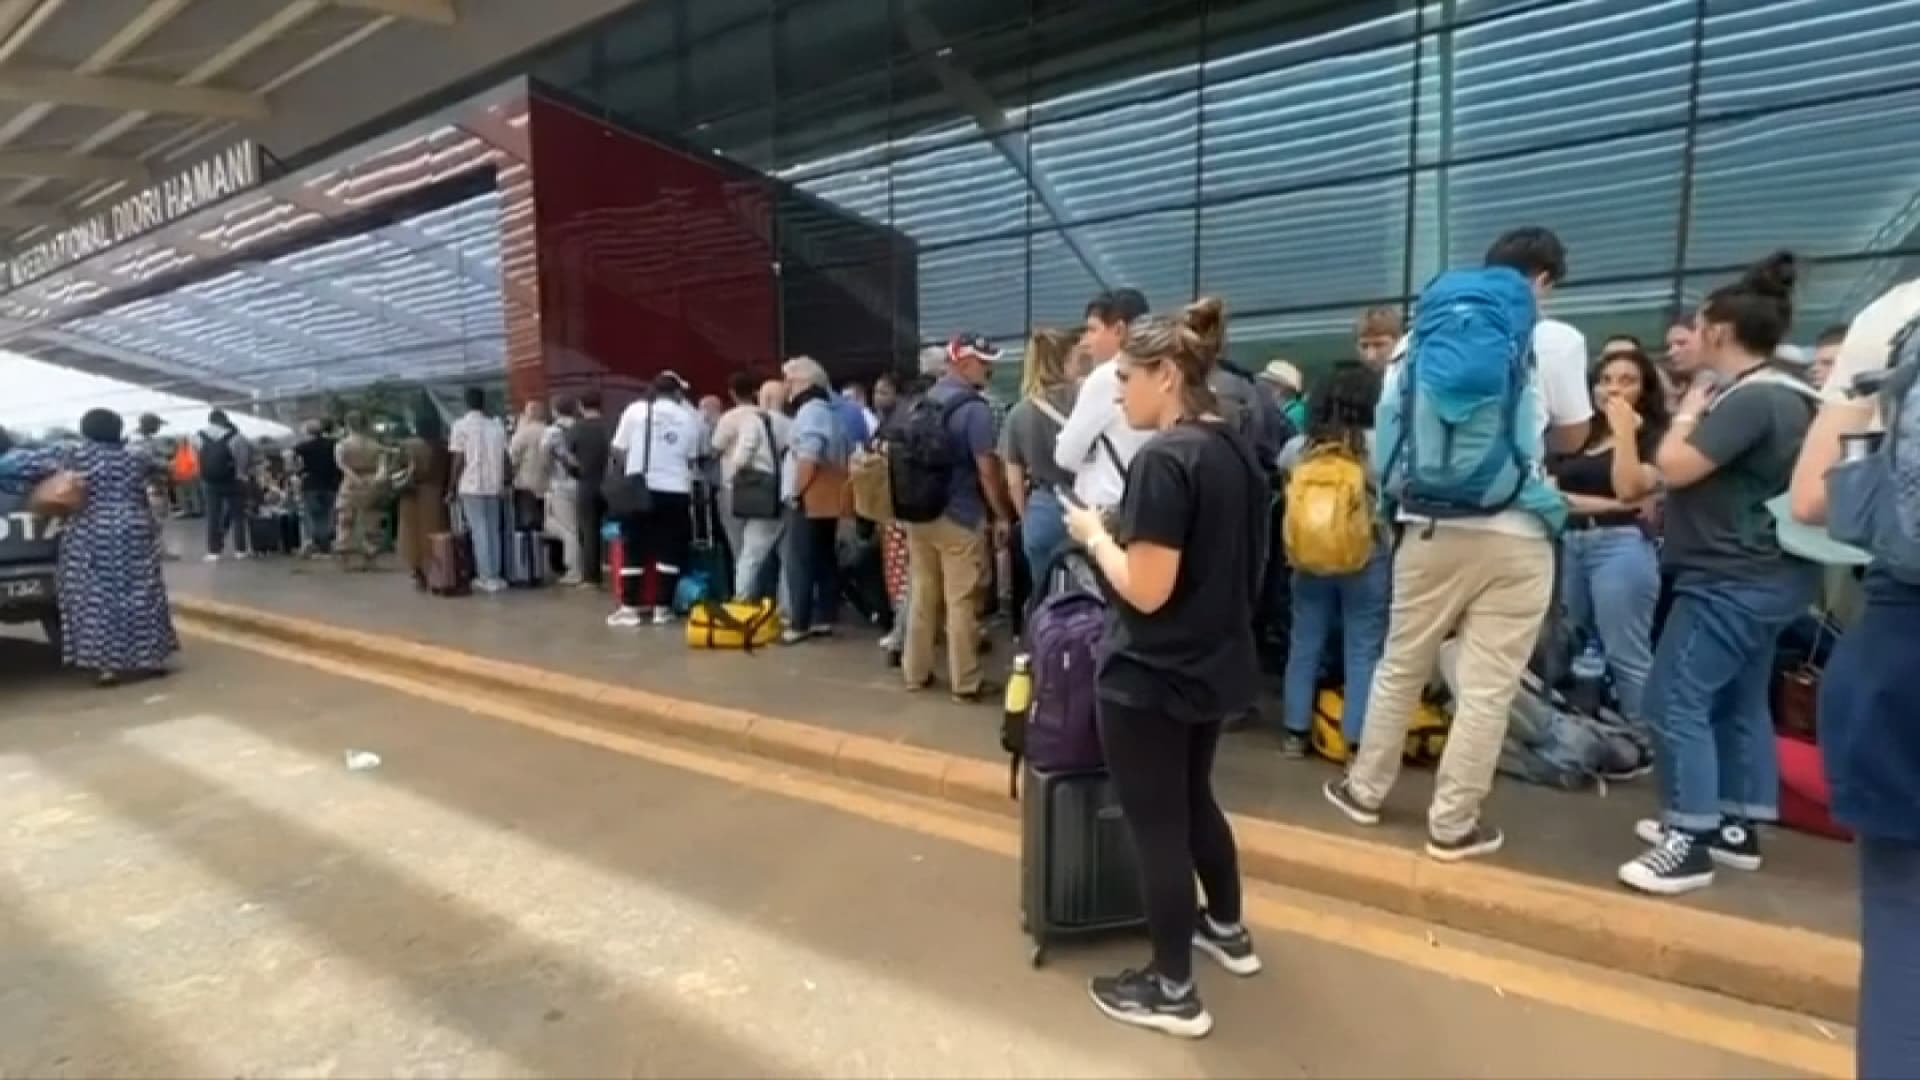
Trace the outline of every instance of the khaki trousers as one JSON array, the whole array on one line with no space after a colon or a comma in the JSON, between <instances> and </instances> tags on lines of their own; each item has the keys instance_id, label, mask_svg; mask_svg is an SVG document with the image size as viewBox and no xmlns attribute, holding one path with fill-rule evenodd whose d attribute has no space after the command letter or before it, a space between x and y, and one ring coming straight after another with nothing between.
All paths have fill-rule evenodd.
<instances>
[{"instance_id":1,"label":"khaki trousers","mask_svg":"<svg viewBox=\"0 0 1920 1080\"><path fill-rule=\"evenodd\" d=\"M1549 540L1441 525L1427 537L1425 526L1409 526L1395 554L1390 625L1385 650L1372 683L1361 746L1348 774L1349 792L1367 806L1380 806L1398 778L1407 728L1424 688L1433 677L1441 644L1457 631L1459 652L1454 716L1437 772L1429 819L1429 834L1442 841L1455 841L1472 832L1494 776L1520 677L1532 653L1552 597L1554 548Z\"/></svg>"},{"instance_id":2,"label":"khaki trousers","mask_svg":"<svg viewBox=\"0 0 1920 1080\"><path fill-rule=\"evenodd\" d=\"M951 691L968 695L979 689L982 677L979 649L978 595L984 578L986 539L981 528L968 528L944 517L931 523L907 525L910 577L910 607L901 668L908 686L919 687L930 677L941 609L944 604Z\"/></svg>"}]
</instances>

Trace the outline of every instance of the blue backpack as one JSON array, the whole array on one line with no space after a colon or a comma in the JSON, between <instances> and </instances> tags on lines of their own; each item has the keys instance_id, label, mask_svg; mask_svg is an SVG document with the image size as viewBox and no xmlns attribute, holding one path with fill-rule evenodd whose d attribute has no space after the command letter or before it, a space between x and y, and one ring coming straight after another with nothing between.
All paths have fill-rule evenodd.
<instances>
[{"instance_id":1,"label":"blue backpack","mask_svg":"<svg viewBox=\"0 0 1920 1080\"><path fill-rule=\"evenodd\" d=\"M1503 267L1443 272L1419 296L1401 375L1398 408L1382 409L1381 444L1390 447L1382 473L1387 500L1411 514L1436 519L1488 516L1514 505L1526 488L1534 468L1519 442L1520 406L1531 377L1536 306L1530 283L1517 271Z\"/></svg>"}]
</instances>

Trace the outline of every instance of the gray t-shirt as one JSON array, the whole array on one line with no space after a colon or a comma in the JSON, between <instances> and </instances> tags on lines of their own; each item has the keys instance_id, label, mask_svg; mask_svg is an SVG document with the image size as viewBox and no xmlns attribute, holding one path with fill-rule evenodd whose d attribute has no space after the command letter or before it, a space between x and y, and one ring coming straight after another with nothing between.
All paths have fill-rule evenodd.
<instances>
[{"instance_id":1,"label":"gray t-shirt","mask_svg":"<svg viewBox=\"0 0 1920 1080\"><path fill-rule=\"evenodd\" d=\"M1666 509L1662 562L1669 569L1698 570L1741 581L1766 581L1805 565L1782 552L1767 502L1787 490L1797 458L1816 405L1807 395L1786 386L1760 382L1733 387L1704 414L1687 442L1718 467L1704 481L1670 492Z\"/></svg>"},{"instance_id":2,"label":"gray t-shirt","mask_svg":"<svg viewBox=\"0 0 1920 1080\"><path fill-rule=\"evenodd\" d=\"M1031 399L1023 399L1009 412L1001 431L1000 452L1006 464L1019 466L1026 471L1031 488L1035 490L1051 490L1057 487L1071 489L1075 479L1072 473L1059 467L1055 460L1055 449L1062 425ZM1045 397L1046 404L1062 417L1070 416L1076 396L1076 387L1069 385L1057 388ZM1015 499L1022 499L1024 493L1013 492Z\"/></svg>"}]
</instances>

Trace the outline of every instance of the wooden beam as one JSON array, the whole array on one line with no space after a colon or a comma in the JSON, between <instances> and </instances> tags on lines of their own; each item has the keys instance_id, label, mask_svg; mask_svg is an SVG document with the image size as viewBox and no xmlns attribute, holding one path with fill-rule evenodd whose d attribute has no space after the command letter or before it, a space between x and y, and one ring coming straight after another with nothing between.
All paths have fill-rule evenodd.
<instances>
[{"instance_id":1,"label":"wooden beam","mask_svg":"<svg viewBox=\"0 0 1920 1080\"><path fill-rule=\"evenodd\" d=\"M147 5L79 65L77 70L82 74L99 74L124 58L187 6L192 0L150 0Z\"/></svg>"},{"instance_id":2,"label":"wooden beam","mask_svg":"<svg viewBox=\"0 0 1920 1080\"><path fill-rule=\"evenodd\" d=\"M181 78L180 86L199 86L229 69L246 57L316 14L323 6L322 0L292 0L266 18L232 40L224 47Z\"/></svg>"},{"instance_id":3,"label":"wooden beam","mask_svg":"<svg viewBox=\"0 0 1920 1080\"><path fill-rule=\"evenodd\" d=\"M0 40L4 40L9 35L32 13L38 0L0 0Z\"/></svg>"},{"instance_id":4,"label":"wooden beam","mask_svg":"<svg viewBox=\"0 0 1920 1080\"><path fill-rule=\"evenodd\" d=\"M266 99L251 93L179 85L143 79L89 75L40 67L0 66L0 100L24 103L43 103L121 111L141 111L244 120L264 120L271 114Z\"/></svg>"},{"instance_id":5,"label":"wooden beam","mask_svg":"<svg viewBox=\"0 0 1920 1080\"><path fill-rule=\"evenodd\" d=\"M66 0L43 0L30 8L24 17L13 19L5 38L0 40L0 64L9 61L23 49L37 32L59 12Z\"/></svg>"},{"instance_id":6,"label":"wooden beam","mask_svg":"<svg viewBox=\"0 0 1920 1080\"><path fill-rule=\"evenodd\" d=\"M446 27L456 25L457 15L452 0L333 0L338 6Z\"/></svg>"},{"instance_id":7,"label":"wooden beam","mask_svg":"<svg viewBox=\"0 0 1920 1080\"><path fill-rule=\"evenodd\" d=\"M49 178L89 181L121 180L134 183L144 183L152 177L146 166L134 159L106 158L48 152L24 151L0 151L0 177Z\"/></svg>"},{"instance_id":8,"label":"wooden beam","mask_svg":"<svg viewBox=\"0 0 1920 1080\"><path fill-rule=\"evenodd\" d=\"M55 207L39 205L8 204L0 206L0 228L24 229L39 226L56 225L65 219Z\"/></svg>"}]
</instances>

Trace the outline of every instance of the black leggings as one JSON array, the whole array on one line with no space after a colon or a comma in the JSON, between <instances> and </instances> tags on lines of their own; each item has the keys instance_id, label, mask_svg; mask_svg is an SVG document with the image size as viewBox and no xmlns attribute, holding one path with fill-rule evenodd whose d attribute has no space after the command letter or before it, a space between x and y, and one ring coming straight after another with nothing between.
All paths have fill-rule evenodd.
<instances>
[{"instance_id":1,"label":"black leggings","mask_svg":"<svg viewBox=\"0 0 1920 1080\"><path fill-rule=\"evenodd\" d=\"M1153 948L1153 970L1170 981L1185 982L1191 978L1191 943L1198 915L1193 882L1197 873L1205 893L1210 914L1218 922L1232 924L1241 920L1241 890L1236 847L1230 826L1213 793L1211 775L1222 724L1186 724L1156 712L1101 699L1098 705L1099 727L1108 767L1139 855L1147 919Z\"/></svg>"},{"instance_id":2,"label":"black leggings","mask_svg":"<svg viewBox=\"0 0 1920 1080\"><path fill-rule=\"evenodd\" d=\"M647 567L655 567L657 575L655 604L663 609L672 605L674 593L688 557L691 539L690 496L684 493L653 492L651 510L622 518L621 525L624 556L621 585L621 605L631 608L643 607L643 588Z\"/></svg>"}]
</instances>

